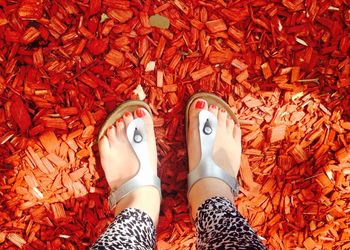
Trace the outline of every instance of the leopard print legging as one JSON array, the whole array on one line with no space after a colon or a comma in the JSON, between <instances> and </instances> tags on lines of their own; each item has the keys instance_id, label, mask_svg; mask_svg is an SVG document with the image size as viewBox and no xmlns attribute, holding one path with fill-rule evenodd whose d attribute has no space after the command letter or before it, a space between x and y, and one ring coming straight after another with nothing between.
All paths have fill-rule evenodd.
<instances>
[{"instance_id":1,"label":"leopard print legging","mask_svg":"<svg viewBox=\"0 0 350 250\"><path fill-rule=\"evenodd\" d=\"M197 214L197 218L195 222L197 241L197 249L203 250L226 249L266 249L256 234L231 202L224 198L220 197L214 197L205 201L198 210ZM115 220L107 229L95 243L91 249L130 249L146 250L155 249L155 229L151 218L145 213L137 209L129 208L124 210L117 216Z\"/></svg>"}]
</instances>

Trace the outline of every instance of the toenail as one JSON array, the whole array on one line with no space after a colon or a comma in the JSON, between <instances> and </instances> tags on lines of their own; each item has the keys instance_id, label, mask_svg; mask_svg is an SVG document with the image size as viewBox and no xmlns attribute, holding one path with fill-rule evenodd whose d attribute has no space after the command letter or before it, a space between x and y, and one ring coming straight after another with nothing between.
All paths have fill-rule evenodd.
<instances>
[{"instance_id":1,"label":"toenail","mask_svg":"<svg viewBox=\"0 0 350 250\"><path fill-rule=\"evenodd\" d=\"M135 112L137 117L141 118L145 116L145 113L143 109L139 108L135 110L137 111Z\"/></svg>"},{"instance_id":2,"label":"toenail","mask_svg":"<svg viewBox=\"0 0 350 250\"><path fill-rule=\"evenodd\" d=\"M225 113L227 111L224 109L220 109L220 112Z\"/></svg>"},{"instance_id":3,"label":"toenail","mask_svg":"<svg viewBox=\"0 0 350 250\"><path fill-rule=\"evenodd\" d=\"M123 122L123 118L119 118L117 121L118 123L122 123Z\"/></svg>"},{"instance_id":4,"label":"toenail","mask_svg":"<svg viewBox=\"0 0 350 250\"><path fill-rule=\"evenodd\" d=\"M216 105L212 104L210 104L210 108L212 109L216 109L218 107Z\"/></svg>"},{"instance_id":5,"label":"toenail","mask_svg":"<svg viewBox=\"0 0 350 250\"><path fill-rule=\"evenodd\" d=\"M131 116L131 113L130 112L126 112L125 111L124 116L127 117Z\"/></svg>"},{"instance_id":6,"label":"toenail","mask_svg":"<svg viewBox=\"0 0 350 250\"><path fill-rule=\"evenodd\" d=\"M198 100L195 106L195 108L199 109L203 109L205 105L205 102L202 100Z\"/></svg>"}]
</instances>

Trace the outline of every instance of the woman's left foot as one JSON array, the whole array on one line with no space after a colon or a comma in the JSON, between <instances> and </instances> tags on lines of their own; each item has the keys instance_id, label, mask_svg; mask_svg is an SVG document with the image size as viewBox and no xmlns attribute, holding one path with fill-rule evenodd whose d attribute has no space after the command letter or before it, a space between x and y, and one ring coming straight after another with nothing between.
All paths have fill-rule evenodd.
<instances>
[{"instance_id":1,"label":"woman's left foot","mask_svg":"<svg viewBox=\"0 0 350 250\"><path fill-rule=\"evenodd\" d=\"M241 131L239 125L234 123L234 120L229 115L226 110L214 105L209 105L207 101L201 98L199 98L192 103L189 109L189 126L187 134L187 141L189 164L189 172L193 171L198 165L201 159L201 151L199 129L199 114L202 110L206 110L210 112L216 117L218 122L214 145L212 154L214 162L227 173L233 177L237 178L240 166L241 152ZM224 182L216 178L209 178L211 177L201 179L193 185L188 195L189 202L192 212L192 217L195 218L198 207L208 199L217 196L224 197L231 201L233 200L232 189Z\"/></svg>"}]
</instances>

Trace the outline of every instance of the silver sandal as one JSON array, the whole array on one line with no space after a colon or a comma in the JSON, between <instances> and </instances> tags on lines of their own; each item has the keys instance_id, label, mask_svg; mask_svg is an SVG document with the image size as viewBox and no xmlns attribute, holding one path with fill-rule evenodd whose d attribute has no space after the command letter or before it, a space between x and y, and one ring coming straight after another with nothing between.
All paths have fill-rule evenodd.
<instances>
[{"instance_id":1,"label":"silver sandal","mask_svg":"<svg viewBox=\"0 0 350 250\"><path fill-rule=\"evenodd\" d=\"M199 130L200 136L201 158L199 163L197 167L188 174L188 189L187 196L195 183L204 178L210 177L219 179L223 181L230 187L232 192L234 196L238 196L239 187L236 179L230 175L223 169L218 166L213 159L212 155L215 139L217 127L217 117L207 110L201 110L199 113ZM189 113L189 109L193 102L198 99L203 99L207 101L209 105L214 104L220 108L225 109L229 115L234 119L235 124L240 124L236 116L227 103L217 96L209 93L198 93L193 95L188 102L186 109L186 139L188 135L189 121L188 122Z\"/></svg>"},{"instance_id":2,"label":"silver sandal","mask_svg":"<svg viewBox=\"0 0 350 250\"><path fill-rule=\"evenodd\" d=\"M123 184L116 190L111 190L111 194L109 196L108 201L110 209L111 209L123 198L128 194L138 188L146 186L152 186L158 189L161 196L161 182L158 176L156 176L150 173L147 164L149 164L149 158L147 140L144 122L141 118L136 118L127 126L127 138L137 157L139 162L139 169L135 176ZM151 111L148 105L145 102L134 100L124 102L120 105L109 115L99 131L98 142L103 137L110 126L127 111L132 112L138 108L145 108L152 115Z\"/></svg>"}]
</instances>

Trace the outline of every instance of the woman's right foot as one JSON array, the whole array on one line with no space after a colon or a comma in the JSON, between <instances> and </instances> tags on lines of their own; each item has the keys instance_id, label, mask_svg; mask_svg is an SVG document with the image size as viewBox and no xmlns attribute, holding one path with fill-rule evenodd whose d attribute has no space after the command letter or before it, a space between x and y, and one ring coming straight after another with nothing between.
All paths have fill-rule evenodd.
<instances>
[{"instance_id":1,"label":"woman's right foot","mask_svg":"<svg viewBox=\"0 0 350 250\"><path fill-rule=\"evenodd\" d=\"M101 160L101 164L104 170L107 181L112 191L116 190L123 184L135 176L139 168L139 161L132 147L127 138L126 130L129 124L135 119L141 119L144 121L150 159L147 165L151 168L147 170L157 177L157 155L155 138L153 126L153 121L151 116L145 108L139 108L135 110L134 114L127 112L110 127L98 143ZM126 208L136 208L148 213L156 226L158 220L160 205L160 198L159 191L155 188L151 186L146 186L135 189L137 190L131 192L119 201L115 207L115 213L118 214Z\"/></svg>"},{"instance_id":2,"label":"woman's right foot","mask_svg":"<svg viewBox=\"0 0 350 250\"><path fill-rule=\"evenodd\" d=\"M225 109L221 109L214 105L209 105L204 99L198 98L191 105L189 109L189 126L187 134L187 143L189 163L189 171L191 171L197 167L201 158L201 153L199 131L199 112L204 109L208 110L216 116L218 120L218 123L213 152L213 159L218 166L224 169L227 173L236 178L239 172L241 155L241 131L239 125L234 123L233 119L229 115ZM190 191L188 196L193 218L195 218L199 206L204 203L207 199L217 196L224 197L232 201L233 197L230 187L224 182L218 179L209 177L200 180L194 184Z\"/></svg>"}]
</instances>

